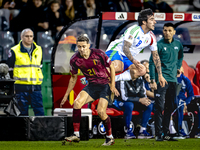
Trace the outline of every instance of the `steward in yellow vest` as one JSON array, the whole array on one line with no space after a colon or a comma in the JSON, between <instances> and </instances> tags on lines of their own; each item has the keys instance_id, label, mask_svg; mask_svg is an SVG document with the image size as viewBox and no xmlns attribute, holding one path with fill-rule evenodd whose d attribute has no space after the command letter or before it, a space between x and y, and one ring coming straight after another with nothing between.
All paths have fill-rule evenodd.
<instances>
[{"instance_id":1,"label":"steward in yellow vest","mask_svg":"<svg viewBox=\"0 0 200 150\"><path fill-rule=\"evenodd\" d=\"M36 44L33 40L33 33L31 29L24 29L21 34L21 41L9 51L7 63L9 67L9 71L11 78L15 79L15 91L17 100L20 107L21 115L28 115L28 107L31 103L31 105L36 116L43 116L44 114L42 99L41 89L41 85L43 80L43 76L41 68L42 64L42 48Z\"/></svg>"},{"instance_id":2,"label":"steward in yellow vest","mask_svg":"<svg viewBox=\"0 0 200 150\"><path fill-rule=\"evenodd\" d=\"M12 56L10 57L14 57L15 60L13 68L13 79L15 79L15 90L26 91L42 90L41 89L41 85L43 80L43 76L41 68L40 69L42 62L42 48L39 46L34 42L33 42L31 55L29 57L29 54L25 48L24 47L21 41L17 45L11 48L11 52L8 54Z\"/></svg>"},{"instance_id":3,"label":"steward in yellow vest","mask_svg":"<svg viewBox=\"0 0 200 150\"><path fill-rule=\"evenodd\" d=\"M16 57L13 73L13 78L16 79L15 84L36 85L41 85L41 84L43 80L43 75L40 66L41 66L42 56L42 50L40 46L36 45L35 41L34 43L33 41L33 50L30 58L29 53L26 52L26 49L24 53L24 49L20 47L22 47L20 42L19 44L11 48L11 50L13 50L15 54L15 59Z\"/></svg>"}]
</instances>

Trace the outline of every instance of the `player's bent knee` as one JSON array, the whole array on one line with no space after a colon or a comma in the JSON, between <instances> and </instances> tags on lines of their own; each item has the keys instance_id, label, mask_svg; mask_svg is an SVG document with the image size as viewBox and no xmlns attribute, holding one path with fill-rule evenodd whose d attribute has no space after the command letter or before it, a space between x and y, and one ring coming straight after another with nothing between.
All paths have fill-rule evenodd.
<instances>
[{"instance_id":1,"label":"player's bent knee","mask_svg":"<svg viewBox=\"0 0 200 150\"><path fill-rule=\"evenodd\" d=\"M114 66L116 74L117 73L123 72L124 67L122 63L122 62L117 61L113 61L112 63Z\"/></svg>"},{"instance_id":2,"label":"player's bent knee","mask_svg":"<svg viewBox=\"0 0 200 150\"><path fill-rule=\"evenodd\" d=\"M78 101L75 101L74 104L74 109L81 109L82 107L82 103Z\"/></svg>"},{"instance_id":3,"label":"player's bent knee","mask_svg":"<svg viewBox=\"0 0 200 150\"><path fill-rule=\"evenodd\" d=\"M102 120L104 120L108 117L107 116L106 112L101 109L97 109L97 112L99 116Z\"/></svg>"},{"instance_id":4,"label":"player's bent knee","mask_svg":"<svg viewBox=\"0 0 200 150\"><path fill-rule=\"evenodd\" d=\"M115 73L118 73L123 72L123 68L117 67L119 68L115 68Z\"/></svg>"}]
</instances>

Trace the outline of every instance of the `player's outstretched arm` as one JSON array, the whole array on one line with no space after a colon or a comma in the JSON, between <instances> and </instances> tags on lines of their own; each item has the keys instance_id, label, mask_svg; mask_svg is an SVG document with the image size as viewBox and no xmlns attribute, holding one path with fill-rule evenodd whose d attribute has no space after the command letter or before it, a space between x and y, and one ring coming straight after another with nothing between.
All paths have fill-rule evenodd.
<instances>
[{"instance_id":1,"label":"player's outstretched arm","mask_svg":"<svg viewBox=\"0 0 200 150\"><path fill-rule=\"evenodd\" d=\"M115 87L115 71L113 63L111 63L110 68L111 79L110 86L111 92L115 94L117 96L119 96L120 95L118 91Z\"/></svg>"},{"instance_id":2,"label":"player's outstretched arm","mask_svg":"<svg viewBox=\"0 0 200 150\"><path fill-rule=\"evenodd\" d=\"M165 86L165 82L167 85L167 82L163 76L162 77L161 63L160 58L157 51L151 51L154 63L157 70L158 75L159 79L159 82L162 88L163 87Z\"/></svg>"},{"instance_id":3,"label":"player's outstretched arm","mask_svg":"<svg viewBox=\"0 0 200 150\"><path fill-rule=\"evenodd\" d=\"M132 55L129 49L131 47L131 43L125 40L124 41L123 51L130 61L135 64L134 60L135 60Z\"/></svg>"},{"instance_id":4,"label":"player's outstretched arm","mask_svg":"<svg viewBox=\"0 0 200 150\"><path fill-rule=\"evenodd\" d=\"M140 62L133 58L133 57L130 51L131 43L125 40L124 41L123 51L124 53L131 62L140 70L142 70L142 68L137 64L140 64Z\"/></svg>"},{"instance_id":5,"label":"player's outstretched arm","mask_svg":"<svg viewBox=\"0 0 200 150\"><path fill-rule=\"evenodd\" d=\"M60 104L61 109L62 107L67 100L68 96L71 91L71 89L72 91L76 83L77 79L77 74L73 75L71 75L71 78L70 78L67 90Z\"/></svg>"}]
</instances>

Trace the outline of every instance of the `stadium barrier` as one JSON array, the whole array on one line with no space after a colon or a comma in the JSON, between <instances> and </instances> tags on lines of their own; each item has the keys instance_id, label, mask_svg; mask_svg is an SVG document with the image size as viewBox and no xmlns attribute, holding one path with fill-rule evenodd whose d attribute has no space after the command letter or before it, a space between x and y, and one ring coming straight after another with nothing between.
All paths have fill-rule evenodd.
<instances>
[{"instance_id":1,"label":"stadium barrier","mask_svg":"<svg viewBox=\"0 0 200 150\"><path fill-rule=\"evenodd\" d=\"M68 116L72 117L73 113L73 109L71 108L55 108L54 111L54 116ZM85 109L81 109L81 116L88 116L89 120L89 130L92 130L92 110L88 108L83 108Z\"/></svg>"},{"instance_id":2,"label":"stadium barrier","mask_svg":"<svg viewBox=\"0 0 200 150\"><path fill-rule=\"evenodd\" d=\"M33 141L56 141L63 140L65 136L69 136L74 133L73 132L73 126L72 117L61 116L55 117L40 116L30 117L26 116L28 117L0 117L0 123L1 121L0 128L0 141L28 141L26 140ZM82 118L81 116L80 133L80 139L84 141L89 140L89 123L88 116L83 116Z\"/></svg>"}]
</instances>

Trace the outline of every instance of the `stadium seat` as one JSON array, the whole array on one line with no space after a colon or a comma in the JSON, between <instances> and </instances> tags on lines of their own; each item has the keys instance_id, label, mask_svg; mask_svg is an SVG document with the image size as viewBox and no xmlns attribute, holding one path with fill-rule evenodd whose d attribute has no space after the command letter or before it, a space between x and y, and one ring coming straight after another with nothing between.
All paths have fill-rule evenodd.
<instances>
[{"instance_id":1,"label":"stadium seat","mask_svg":"<svg viewBox=\"0 0 200 150\"><path fill-rule=\"evenodd\" d=\"M92 113L93 117L94 116L98 115L96 107L99 101L99 99L97 100L92 103L91 104L90 109L91 107ZM115 113L116 112L112 110L114 109L107 108L106 110L106 114L110 116L116 116Z\"/></svg>"},{"instance_id":2,"label":"stadium seat","mask_svg":"<svg viewBox=\"0 0 200 150\"><path fill-rule=\"evenodd\" d=\"M110 116L116 116L115 113L112 109L108 108L106 110L106 114ZM93 116L97 116L98 115L97 110L97 109L93 110L92 109L92 114Z\"/></svg>"},{"instance_id":3,"label":"stadium seat","mask_svg":"<svg viewBox=\"0 0 200 150\"><path fill-rule=\"evenodd\" d=\"M47 32L38 32L37 35L37 44L41 46L43 50L43 60L51 60L52 46L53 48L54 42L54 41L52 37L51 36L50 32L46 31Z\"/></svg>"},{"instance_id":4,"label":"stadium seat","mask_svg":"<svg viewBox=\"0 0 200 150\"><path fill-rule=\"evenodd\" d=\"M194 84L193 79L195 75L195 70L188 66L187 62L183 60L182 64L184 71L184 75L190 79L188 80L190 80L193 87L194 93L194 95L200 95L199 88L198 86Z\"/></svg>"},{"instance_id":5,"label":"stadium seat","mask_svg":"<svg viewBox=\"0 0 200 150\"><path fill-rule=\"evenodd\" d=\"M151 112L151 116L154 115L154 112Z\"/></svg>"},{"instance_id":6,"label":"stadium seat","mask_svg":"<svg viewBox=\"0 0 200 150\"><path fill-rule=\"evenodd\" d=\"M188 77L192 83L193 81L193 80L195 73L194 69L192 69L192 68L188 66L187 62L184 60L183 60L182 64L184 71L184 75Z\"/></svg>"},{"instance_id":7,"label":"stadium seat","mask_svg":"<svg viewBox=\"0 0 200 150\"><path fill-rule=\"evenodd\" d=\"M1 58L3 60L7 60L8 56L8 52L12 46L13 47L15 45L15 41L11 32L7 31L0 31L0 45L3 49L3 54L0 55L2 55Z\"/></svg>"},{"instance_id":8,"label":"stadium seat","mask_svg":"<svg viewBox=\"0 0 200 150\"><path fill-rule=\"evenodd\" d=\"M138 115L141 114L137 111L132 111L132 115Z\"/></svg>"},{"instance_id":9,"label":"stadium seat","mask_svg":"<svg viewBox=\"0 0 200 150\"><path fill-rule=\"evenodd\" d=\"M112 110L114 112L113 116L120 116L124 114L124 112L122 111L117 110L113 108L106 108Z\"/></svg>"},{"instance_id":10,"label":"stadium seat","mask_svg":"<svg viewBox=\"0 0 200 150\"><path fill-rule=\"evenodd\" d=\"M196 84L200 89L200 61L198 61L196 65Z\"/></svg>"},{"instance_id":11,"label":"stadium seat","mask_svg":"<svg viewBox=\"0 0 200 150\"><path fill-rule=\"evenodd\" d=\"M121 116L125 113L122 111L118 110L114 108L107 108L106 111L107 115L112 116ZM94 101L93 104L92 102L90 107L92 111L92 115L98 115L96 108L97 105L99 100ZM141 114L137 111L132 111L132 115L138 115Z\"/></svg>"}]
</instances>

